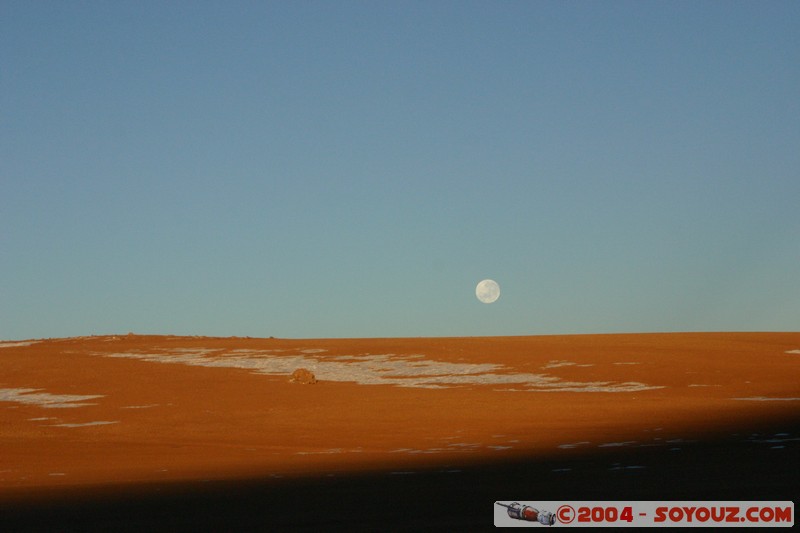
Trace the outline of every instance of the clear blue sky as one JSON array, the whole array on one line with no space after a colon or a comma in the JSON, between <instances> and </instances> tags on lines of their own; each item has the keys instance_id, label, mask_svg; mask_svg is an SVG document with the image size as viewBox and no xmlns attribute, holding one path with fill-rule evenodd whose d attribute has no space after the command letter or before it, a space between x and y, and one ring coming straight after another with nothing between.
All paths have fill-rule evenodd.
<instances>
[{"instance_id":1,"label":"clear blue sky","mask_svg":"<svg viewBox=\"0 0 800 533\"><path fill-rule=\"evenodd\" d=\"M797 331L800 323L800 2L590 2L352 1L196 2L3 0L0 9L0 339L15 339L129 332L296 337L445 336L615 332L773 330ZM492 305L478 303L473 288L483 277L498 280L503 295Z\"/></svg>"}]
</instances>

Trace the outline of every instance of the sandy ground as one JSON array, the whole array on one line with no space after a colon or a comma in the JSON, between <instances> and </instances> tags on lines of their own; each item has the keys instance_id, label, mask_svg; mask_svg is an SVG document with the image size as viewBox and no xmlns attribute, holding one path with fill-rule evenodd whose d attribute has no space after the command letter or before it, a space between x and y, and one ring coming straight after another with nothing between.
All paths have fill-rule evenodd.
<instances>
[{"instance_id":1,"label":"sandy ground","mask_svg":"<svg viewBox=\"0 0 800 533\"><path fill-rule=\"evenodd\" d=\"M797 499L800 454L800 333L706 333L696 334L602 335L472 338L351 339L300 340L129 335L0 342L0 525L13 530L75 525L78 529L159 527L174 530L219 525L233 530L272 527L412 528L491 527L494 500L618 499ZM289 376L300 367L315 373L316 384L291 383Z\"/></svg>"}]
</instances>

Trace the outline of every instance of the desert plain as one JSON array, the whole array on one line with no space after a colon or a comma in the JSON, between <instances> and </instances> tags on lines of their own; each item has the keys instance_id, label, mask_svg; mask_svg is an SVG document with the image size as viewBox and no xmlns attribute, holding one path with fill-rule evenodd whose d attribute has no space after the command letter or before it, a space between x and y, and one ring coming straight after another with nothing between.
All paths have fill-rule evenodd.
<instances>
[{"instance_id":1,"label":"desert plain","mask_svg":"<svg viewBox=\"0 0 800 533\"><path fill-rule=\"evenodd\" d=\"M0 342L0 529L270 529L279 527L317 529L480 529L492 526L493 503L499 500L796 500L800 486L800 333L668 333L550 336L365 339L301 339L116 335ZM308 371L316 381L291 379L298 370Z\"/></svg>"}]
</instances>

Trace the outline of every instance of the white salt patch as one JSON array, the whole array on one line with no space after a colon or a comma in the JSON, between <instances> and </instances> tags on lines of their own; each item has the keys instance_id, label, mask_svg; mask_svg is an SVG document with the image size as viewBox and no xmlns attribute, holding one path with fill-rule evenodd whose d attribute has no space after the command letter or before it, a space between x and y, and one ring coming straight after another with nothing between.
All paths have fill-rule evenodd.
<instances>
[{"instance_id":1,"label":"white salt patch","mask_svg":"<svg viewBox=\"0 0 800 533\"><path fill-rule=\"evenodd\" d=\"M595 365L593 364L579 364L574 362L566 361L554 360L541 367L544 369L556 368L561 367L569 366L586 367L590 367Z\"/></svg>"},{"instance_id":2,"label":"white salt patch","mask_svg":"<svg viewBox=\"0 0 800 533\"><path fill-rule=\"evenodd\" d=\"M348 449L339 448L331 449L327 449L311 451L307 451L295 452L295 455L311 455L330 454L353 453L362 453L364 449L360 448ZM249 449L249 451L257 451L254 449Z\"/></svg>"},{"instance_id":3,"label":"white salt patch","mask_svg":"<svg viewBox=\"0 0 800 533\"><path fill-rule=\"evenodd\" d=\"M739 398L730 398L734 400L747 401L800 401L800 397L787 397L783 398L779 397L743 397Z\"/></svg>"},{"instance_id":4,"label":"white salt patch","mask_svg":"<svg viewBox=\"0 0 800 533\"><path fill-rule=\"evenodd\" d=\"M580 442L563 444L559 445L558 448L563 449L573 449L579 446L588 445L591 443L588 441L584 441Z\"/></svg>"},{"instance_id":5,"label":"white salt patch","mask_svg":"<svg viewBox=\"0 0 800 533\"><path fill-rule=\"evenodd\" d=\"M404 453L411 454L435 454L456 451L452 448L448 448L436 447L435 448L417 449L409 449ZM458 451L471 451L475 448L463 448Z\"/></svg>"},{"instance_id":6,"label":"white salt patch","mask_svg":"<svg viewBox=\"0 0 800 533\"><path fill-rule=\"evenodd\" d=\"M204 355L211 354L222 351L222 349L216 349L194 348L173 348L170 352L177 353L183 353L199 355Z\"/></svg>"},{"instance_id":7,"label":"white salt patch","mask_svg":"<svg viewBox=\"0 0 800 533\"><path fill-rule=\"evenodd\" d=\"M547 364L541 367L544 369L548 369L574 365L575 363L570 362L568 361L564 361L555 360L551 361Z\"/></svg>"},{"instance_id":8,"label":"white salt patch","mask_svg":"<svg viewBox=\"0 0 800 533\"><path fill-rule=\"evenodd\" d=\"M540 392L636 392L664 388L664 386L655 386L634 382L617 383L613 382L562 382L534 388L529 385L529 391Z\"/></svg>"},{"instance_id":9,"label":"white salt patch","mask_svg":"<svg viewBox=\"0 0 800 533\"><path fill-rule=\"evenodd\" d=\"M280 349L235 349L230 351L226 353L241 355L239 354L261 354L282 353L288 350Z\"/></svg>"},{"instance_id":10,"label":"white salt patch","mask_svg":"<svg viewBox=\"0 0 800 533\"><path fill-rule=\"evenodd\" d=\"M31 345L39 343L41 341L0 341L0 348L22 347Z\"/></svg>"},{"instance_id":11,"label":"white salt patch","mask_svg":"<svg viewBox=\"0 0 800 533\"><path fill-rule=\"evenodd\" d=\"M412 450L406 453L413 454L432 454L444 452L445 450L441 448L429 448L431 449L419 450Z\"/></svg>"},{"instance_id":12,"label":"white salt patch","mask_svg":"<svg viewBox=\"0 0 800 533\"><path fill-rule=\"evenodd\" d=\"M604 443L597 446L601 448L606 447L620 447L632 445L637 443L637 441L626 441L624 442L620 442Z\"/></svg>"},{"instance_id":13,"label":"white salt patch","mask_svg":"<svg viewBox=\"0 0 800 533\"><path fill-rule=\"evenodd\" d=\"M336 356L329 357L300 354L275 355L268 352L232 352L211 354L214 350L195 350L183 349L156 353L129 352L119 353L93 353L107 357L136 359L152 362L179 364L194 366L247 369L255 373L269 375L289 375L298 368L308 368L321 381L354 382L363 385L388 385L435 389L466 385L489 385L518 384L526 386L525 390L533 392L632 392L662 388L635 382L618 383L614 382L567 382L552 376L524 373L509 373L509 368L499 364L483 363L457 363L429 360L422 355L373 354Z\"/></svg>"},{"instance_id":14,"label":"white salt patch","mask_svg":"<svg viewBox=\"0 0 800 533\"><path fill-rule=\"evenodd\" d=\"M40 417L36 418L32 418L28 419L30 421L39 421L54 420L57 418L51 417Z\"/></svg>"},{"instance_id":15,"label":"white salt patch","mask_svg":"<svg viewBox=\"0 0 800 533\"><path fill-rule=\"evenodd\" d=\"M310 451L296 452L295 455L307 455L330 454L339 454L344 452L344 450L340 448L332 449L314 451Z\"/></svg>"},{"instance_id":16,"label":"white salt patch","mask_svg":"<svg viewBox=\"0 0 800 533\"><path fill-rule=\"evenodd\" d=\"M150 404L148 405L138 405L126 406L120 407L123 409L146 409L156 407L160 405L158 404Z\"/></svg>"},{"instance_id":17,"label":"white salt patch","mask_svg":"<svg viewBox=\"0 0 800 533\"><path fill-rule=\"evenodd\" d=\"M49 427L57 427L74 428L94 426L114 424L119 423L119 421L92 421L94 422L80 423L70 423L54 424Z\"/></svg>"},{"instance_id":18,"label":"white salt patch","mask_svg":"<svg viewBox=\"0 0 800 533\"><path fill-rule=\"evenodd\" d=\"M96 404L88 403L83 403L89 400L103 397L103 395L58 395L41 392L36 392L43 389L27 389L14 388L10 389L0 389L0 402L12 402L24 404L35 405L44 408L73 408L82 407Z\"/></svg>"},{"instance_id":19,"label":"white salt patch","mask_svg":"<svg viewBox=\"0 0 800 533\"><path fill-rule=\"evenodd\" d=\"M638 365L642 363L638 362L615 362L612 364L617 365Z\"/></svg>"},{"instance_id":20,"label":"white salt patch","mask_svg":"<svg viewBox=\"0 0 800 533\"><path fill-rule=\"evenodd\" d=\"M800 349L795 349L797 350L790 350L785 352L785 353L790 354L800 354Z\"/></svg>"}]
</instances>

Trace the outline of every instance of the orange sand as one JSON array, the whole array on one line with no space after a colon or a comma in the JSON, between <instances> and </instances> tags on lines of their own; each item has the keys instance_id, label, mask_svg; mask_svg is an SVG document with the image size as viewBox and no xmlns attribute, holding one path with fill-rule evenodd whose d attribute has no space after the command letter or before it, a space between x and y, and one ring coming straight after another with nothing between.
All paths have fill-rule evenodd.
<instances>
[{"instance_id":1,"label":"orange sand","mask_svg":"<svg viewBox=\"0 0 800 533\"><path fill-rule=\"evenodd\" d=\"M0 344L0 390L32 389L52 395L102 395L73 407L51 408L13 398L0 399L0 497L22 491L105 484L281 476L376 469L407 470L430 465L452 466L498 459L562 455L617 446L663 445L667 442L732 431L739 425L781 417L797 419L800 411L800 333L710 333L466 338L345 339L300 340L148 336L87 337ZM571 383L637 383L658 388L625 392L530 391L522 385L473 382L439 389L332 382L316 371L316 385L290 383L288 375L258 375L247 369L194 366L103 356L110 353L187 353L199 349L218 349L221 355L237 350L271 351L276 357L304 353L320 362L345 355L383 354L424 356L425 360L451 363L500 365L494 374L539 374Z\"/></svg>"}]
</instances>

